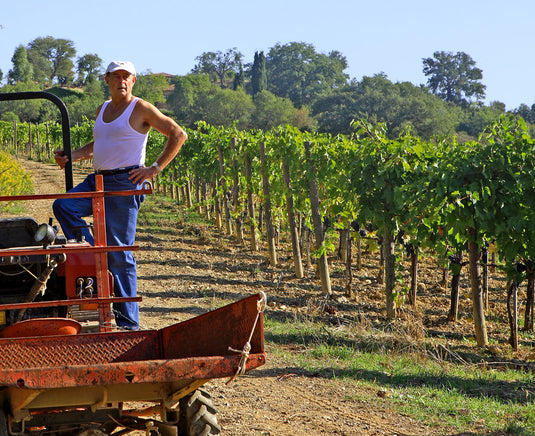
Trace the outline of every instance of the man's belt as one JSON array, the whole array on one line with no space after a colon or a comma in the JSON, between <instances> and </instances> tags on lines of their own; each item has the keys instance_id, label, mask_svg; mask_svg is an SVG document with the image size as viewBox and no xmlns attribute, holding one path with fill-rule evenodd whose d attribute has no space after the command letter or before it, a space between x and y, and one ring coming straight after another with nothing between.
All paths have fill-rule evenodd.
<instances>
[{"instance_id":1,"label":"man's belt","mask_svg":"<svg viewBox=\"0 0 535 436\"><path fill-rule=\"evenodd\" d=\"M128 172L134 169L140 168L139 164L134 166L124 167L115 169L107 170L97 170L96 169L95 174L102 175L106 176L115 175Z\"/></svg>"}]
</instances>

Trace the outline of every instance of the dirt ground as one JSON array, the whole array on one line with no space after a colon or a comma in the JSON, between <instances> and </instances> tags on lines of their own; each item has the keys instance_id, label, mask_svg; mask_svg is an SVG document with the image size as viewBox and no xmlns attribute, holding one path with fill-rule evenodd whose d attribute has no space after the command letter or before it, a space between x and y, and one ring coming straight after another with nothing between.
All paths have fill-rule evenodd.
<instances>
[{"instance_id":1,"label":"dirt ground","mask_svg":"<svg viewBox=\"0 0 535 436\"><path fill-rule=\"evenodd\" d=\"M184 225L174 229L145 226L140 222L137 244L141 250L136 253L139 280L138 291L143 300L140 304L142 329L158 328L190 318L204 312L225 301L230 302L263 290L268 296L269 308L274 314L297 313L321 293L312 272L303 280L294 279L287 258L281 258L281 267L275 269L266 267L261 253L254 254L216 230ZM239 378L227 385L225 380L211 381L207 387L219 412L218 417L224 435L309 435L447 435L460 434L443 429L429 428L410 417L397 414L381 401L379 392L373 393L377 400L372 402L354 400L358 383L347 383L337 378L328 378L296 368L292 368L270 353L272 345L267 341L267 364ZM23 165L32 172L36 193L62 192L64 188L63 173L55 166L23 160ZM331 308L338 320L351 320L355 313L355 307L343 297L342 274L333 273L335 296ZM361 270L355 279L355 286L382 300L380 288L372 282L374 271ZM45 223L52 214L48 201L38 201L25 205L25 214ZM428 294L430 305L435 303L447 308L447 293L436 291ZM439 319L446 316L445 312L426 322L440 326ZM438 271L431 271L434 275L430 281L437 282ZM460 320L459 329L465 322L470 332L469 322ZM79 170L74 173L79 179ZM151 207L149 202L142 207Z\"/></svg>"}]
</instances>

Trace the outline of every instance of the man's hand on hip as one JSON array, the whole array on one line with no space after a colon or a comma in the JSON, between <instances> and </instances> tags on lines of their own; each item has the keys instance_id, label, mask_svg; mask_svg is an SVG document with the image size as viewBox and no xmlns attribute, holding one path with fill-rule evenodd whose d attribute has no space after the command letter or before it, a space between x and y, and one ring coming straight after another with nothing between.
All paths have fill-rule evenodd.
<instances>
[{"instance_id":1,"label":"man's hand on hip","mask_svg":"<svg viewBox=\"0 0 535 436\"><path fill-rule=\"evenodd\" d=\"M140 184L147 180L156 176L159 172L157 168L153 166L147 167L142 167L134 169L129 172L129 180L131 180L133 184Z\"/></svg>"}]
</instances>

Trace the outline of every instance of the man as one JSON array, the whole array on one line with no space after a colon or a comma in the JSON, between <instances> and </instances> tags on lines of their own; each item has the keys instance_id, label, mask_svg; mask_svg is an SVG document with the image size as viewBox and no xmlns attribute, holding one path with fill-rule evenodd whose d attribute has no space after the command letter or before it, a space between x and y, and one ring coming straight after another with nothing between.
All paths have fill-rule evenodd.
<instances>
[{"instance_id":1,"label":"man","mask_svg":"<svg viewBox=\"0 0 535 436\"><path fill-rule=\"evenodd\" d=\"M95 174L102 174L106 191L114 191L140 189L142 182L155 176L167 166L177 154L187 138L185 131L173 120L163 114L152 104L133 96L132 90L136 80L136 73L133 63L126 61L112 61L106 69L105 79L111 94L111 100L104 103L97 109L96 119L93 131L94 140L71 153L72 162L93 158L94 174L90 174L82 183L73 188L70 192L86 192L95 190ZM105 202L107 245L134 245L137 215L143 196L122 196L120 197L106 197ZM80 228L88 243L95 243L86 223L82 218L92 214L92 201L89 197L79 199L57 199L53 205L54 213L67 239L75 238ZM117 297L135 297L137 290L137 275L135 259L131 251L108 252L108 266L114 278L114 292ZM136 302L114 304L115 319L118 327L135 330L139 328L139 308ZM151 127L168 137L164 149L152 166L144 167L147 138ZM55 159L60 167L64 168L68 158L61 149L55 152Z\"/></svg>"}]
</instances>

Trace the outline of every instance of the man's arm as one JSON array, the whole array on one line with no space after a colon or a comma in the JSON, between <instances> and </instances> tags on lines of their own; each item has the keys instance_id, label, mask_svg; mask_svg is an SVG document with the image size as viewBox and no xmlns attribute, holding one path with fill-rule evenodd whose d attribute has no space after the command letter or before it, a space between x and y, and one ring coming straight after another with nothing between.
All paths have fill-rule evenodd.
<instances>
[{"instance_id":1,"label":"man's arm","mask_svg":"<svg viewBox=\"0 0 535 436\"><path fill-rule=\"evenodd\" d=\"M93 156L93 148L94 142L92 141L82 147L71 152L71 156L72 162L75 162L92 158ZM68 161L68 157L65 155L64 150L61 149L54 151L54 157L57 164L63 169ZM102 107L102 104L97 108L96 115L97 117Z\"/></svg>"},{"instance_id":2,"label":"man's arm","mask_svg":"<svg viewBox=\"0 0 535 436\"><path fill-rule=\"evenodd\" d=\"M171 118L165 115L154 106L147 102L142 100L137 105L141 105L142 113L141 121L149 128L153 128L167 137L166 143L162 152L156 161L160 169L156 167L152 166L135 169L131 171L129 179L134 183L138 184L157 175L162 170L172 161L177 154L187 138L186 132Z\"/></svg>"},{"instance_id":3,"label":"man's arm","mask_svg":"<svg viewBox=\"0 0 535 436\"><path fill-rule=\"evenodd\" d=\"M92 158L93 154L93 141L84 146L71 152L71 156L72 162L75 162ZM63 169L68 161L68 157L65 155L64 150L55 150L54 153L54 157L57 164Z\"/></svg>"}]
</instances>

